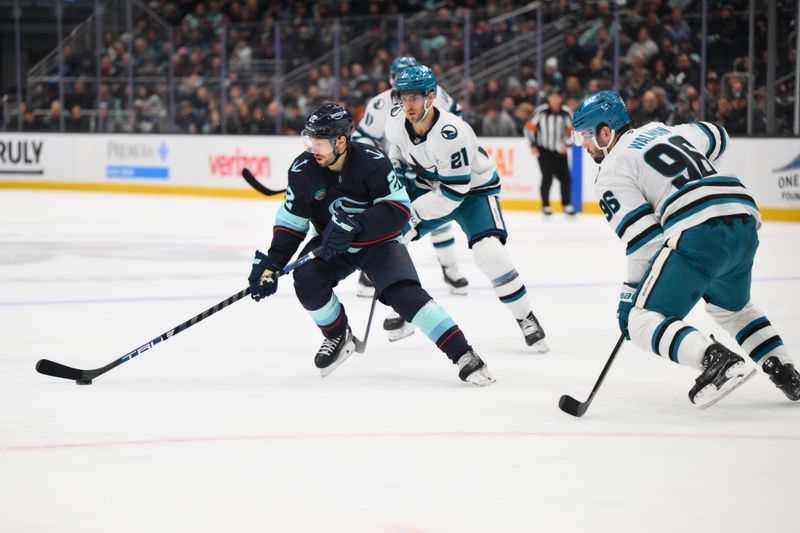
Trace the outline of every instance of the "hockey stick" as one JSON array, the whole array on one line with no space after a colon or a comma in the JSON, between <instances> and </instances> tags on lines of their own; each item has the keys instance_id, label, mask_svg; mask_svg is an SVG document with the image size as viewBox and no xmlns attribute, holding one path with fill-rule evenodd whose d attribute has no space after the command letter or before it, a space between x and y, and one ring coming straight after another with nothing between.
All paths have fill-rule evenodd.
<instances>
[{"instance_id":1,"label":"hockey stick","mask_svg":"<svg viewBox=\"0 0 800 533\"><path fill-rule=\"evenodd\" d=\"M364 353L370 331L377 300L378 300L378 295L377 290L373 297L370 311L368 321L365 332L363 342L354 337L354 340L356 347L355 351L358 353Z\"/></svg>"},{"instance_id":2,"label":"hockey stick","mask_svg":"<svg viewBox=\"0 0 800 533\"><path fill-rule=\"evenodd\" d=\"M172 337L250 294L250 288L249 287L239 292L155 338L102 367L89 370L78 369L45 359L39 360L36 365L36 370L40 373L49 376L72 380L81 385L91 384L93 379L152 348L157 344ZM275 279L290 272L309 261L321 253L322 248L320 246L272 275Z\"/></svg>"},{"instance_id":3,"label":"hockey stick","mask_svg":"<svg viewBox=\"0 0 800 533\"><path fill-rule=\"evenodd\" d=\"M622 334L616 344L591 393L588 399L584 402L579 402L574 398L568 395L562 395L559 401L559 408L563 411L575 417L581 417L586 411L591 403L599 388L603 382L608 371L625 339L625 335Z\"/></svg>"},{"instance_id":4,"label":"hockey stick","mask_svg":"<svg viewBox=\"0 0 800 533\"><path fill-rule=\"evenodd\" d=\"M287 190L274 190L267 187L260 183L251 172L248 168L242 168L242 176L247 183L257 191L267 196L271 196L283 193Z\"/></svg>"}]
</instances>

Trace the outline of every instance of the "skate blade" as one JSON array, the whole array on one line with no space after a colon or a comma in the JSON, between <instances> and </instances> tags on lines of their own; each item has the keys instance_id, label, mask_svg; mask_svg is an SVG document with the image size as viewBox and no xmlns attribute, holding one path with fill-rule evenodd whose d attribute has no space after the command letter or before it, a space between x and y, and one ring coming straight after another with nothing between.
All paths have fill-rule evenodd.
<instances>
[{"instance_id":1,"label":"skate blade","mask_svg":"<svg viewBox=\"0 0 800 533\"><path fill-rule=\"evenodd\" d=\"M415 333L415 327L407 322L401 328L392 330L386 330L388 339L391 342L395 342L404 338L410 336Z\"/></svg>"},{"instance_id":2,"label":"skate blade","mask_svg":"<svg viewBox=\"0 0 800 533\"><path fill-rule=\"evenodd\" d=\"M330 365L324 368L320 369L320 373L323 378L329 375L345 361L355 351L356 347L355 342L351 341L344 349L340 354L338 358Z\"/></svg>"},{"instance_id":3,"label":"skate blade","mask_svg":"<svg viewBox=\"0 0 800 533\"><path fill-rule=\"evenodd\" d=\"M465 296L468 294L468 288L467 286L461 287L455 287L451 285L448 285L450 294L452 295Z\"/></svg>"},{"instance_id":4,"label":"skate blade","mask_svg":"<svg viewBox=\"0 0 800 533\"><path fill-rule=\"evenodd\" d=\"M695 404L698 409L704 409L713 405L722 399L748 380L756 373L756 369L747 369L745 362L740 362L728 369L727 374L731 373L732 371L736 374L724 383L722 387L718 389L711 383L699 391L695 397Z\"/></svg>"},{"instance_id":5,"label":"skate blade","mask_svg":"<svg viewBox=\"0 0 800 533\"><path fill-rule=\"evenodd\" d=\"M357 297L370 298L374 297L375 291L374 287L370 287L359 285L357 289Z\"/></svg>"},{"instance_id":6,"label":"skate blade","mask_svg":"<svg viewBox=\"0 0 800 533\"><path fill-rule=\"evenodd\" d=\"M529 346L532 351L539 353L546 353L550 350L548 345L545 340L546 339L542 339Z\"/></svg>"},{"instance_id":7,"label":"skate blade","mask_svg":"<svg viewBox=\"0 0 800 533\"><path fill-rule=\"evenodd\" d=\"M477 370L468 376L466 378L466 382L478 386L487 386L492 384L496 382L495 378L489 373L487 368L484 366Z\"/></svg>"}]
</instances>

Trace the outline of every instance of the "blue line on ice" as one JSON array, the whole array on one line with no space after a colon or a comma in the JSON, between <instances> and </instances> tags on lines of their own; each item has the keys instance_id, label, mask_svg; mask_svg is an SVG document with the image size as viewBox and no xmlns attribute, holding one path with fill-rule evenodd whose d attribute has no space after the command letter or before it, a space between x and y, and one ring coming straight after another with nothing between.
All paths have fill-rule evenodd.
<instances>
[{"instance_id":1,"label":"blue line on ice","mask_svg":"<svg viewBox=\"0 0 800 533\"><path fill-rule=\"evenodd\" d=\"M14 301L0 302L0 307L65 305L106 304L169 301L221 300L231 295L217 295L160 296L117 298L83 299L51 300L31 301ZM550 289L579 289L618 286L620 282L575 282L577 283L526 284L526 288L543 290ZM784 277L753 278L753 283L790 282L800 281L800 277L796 276ZM478 291L482 292L493 291L492 287L486 286L470 286L470 291ZM426 289L430 293L436 295L449 293L445 288ZM292 293L279 293L271 298L296 298ZM337 294L353 295L356 291L350 290L338 290Z\"/></svg>"}]
</instances>

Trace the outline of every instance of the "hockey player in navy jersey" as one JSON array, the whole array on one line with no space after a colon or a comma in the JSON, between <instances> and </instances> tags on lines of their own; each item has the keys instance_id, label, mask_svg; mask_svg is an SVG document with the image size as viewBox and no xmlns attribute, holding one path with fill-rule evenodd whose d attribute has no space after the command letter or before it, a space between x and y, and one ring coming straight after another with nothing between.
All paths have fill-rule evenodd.
<instances>
[{"instance_id":1,"label":"hockey player in navy jersey","mask_svg":"<svg viewBox=\"0 0 800 533\"><path fill-rule=\"evenodd\" d=\"M390 81L391 88L373 97L367 104L364 116L357 126L353 136L354 141L380 147L388 152L388 142L385 136L385 125L390 111L394 105L392 96L396 79L404 68L417 65L416 59L410 56L403 56L395 59L390 68ZM451 224L445 224L430 234L442 271L445 282L452 294L463 295L467 293L468 281L460 272L457 265L454 231ZM453 98L439 86L436 93L436 105L460 116L461 108ZM369 280L362 274L359 280L358 296L373 296ZM389 327L394 328L397 324L398 315L394 315L386 320ZM390 340L398 340L398 335L391 333L397 329L390 329ZM390 325L394 322L395 326Z\"/></svg>"},{"instance_id":2,"label":"hockey player in navy jersey","mask_svg":"<svg viewBox=\"0 0 800 533\"><path fill-rule=\"evenodd\" d=\"M543 329L534 314L523 282L515 268L504 245L508 236L499 201L500 183L494 160L479 146L473 130L466 122L435 105L437 83L433 71L425 66L412 66L403 70L395 83L399 104L390 111L385 133L390 146L389 154L396 171L407 184L414 212L421 221L414 230L418 237L432 231L451 221L457 222L465 233L477 265L490 280L499 299L513 314L528 346L541 353L548 350Z\"/></svg>"},{"instance_id":3,"label":"hockey player in navy jersey","mask_svg":"<svg viewBox=\"0 0 800 533\"><path fill-rule=\"evenodd\" d=\"M277 213L271 244L266 254L257 250L249 279L252 296L256 301L276 293L278 280L271 275L286 266L312 227L316 234L300 253L304 254L322 245L321 258L314 259L294 270L294 284L297 297L319 327L325 339L315 357L315 363L324 378L354 352L355 344L345 310L332 290L338 283L358 269L366 273L373 282L381 300L423 331L459 368L459 378L477 385L488 385L494 381L485 364L468 343L464 335L446 311L436 303L422 287L406 247L401 243L403 227L409 222L410 206L408 196L384 151L349 141L354 125L350 112L335 104L324 104L308 117L302 134L308 150L296 158L290 167L286 195Z\"/></svg>"},{"instance_id":4,"label":"hockey player in navy jersey","mask_svg":"<svg viewBox=\"0 0 800 533\"><path fill-rule=\"evenodd\" d=\"M684 318L701 297L710 316L728 332L790 400L800 400L800 378L782 341L764 313L751 300L750 290L753 262L758 243L757 230L762 222L758 208L740 179L717 171L714 164L727 148L727 131L713 123L699 121L670 127L656 121L633 130L623 100L613 91L602 91L583 100L574 113L574 141L585 148L601 166L595 182L601 208L613 230L627 245L627 279L622 288L618 310L619 329L639 346L672 361L701 371L689 393L690 401L702 409L716 402L756 373L743 358L684 322Z\"/></svg>"}]
</instances>

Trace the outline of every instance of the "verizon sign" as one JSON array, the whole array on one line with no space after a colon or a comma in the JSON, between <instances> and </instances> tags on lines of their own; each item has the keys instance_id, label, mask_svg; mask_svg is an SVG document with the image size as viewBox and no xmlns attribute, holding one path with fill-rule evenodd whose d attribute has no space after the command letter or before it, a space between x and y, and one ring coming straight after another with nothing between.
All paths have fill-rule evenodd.
<instances>
[{"instance_id":1,"label":"verizon sign","mask_svg":"<svg viewBox=\"0 0 800 533\"><path fill-rule=\"evenodd\" d=\"M241 153L240 149L236 148L233 155L225 154L212 154L208 156L209 167L211 176L225 178L240 177L243 169L248 168L255 177L262 179L269 179L272 175L272 165L270 157L266 155L248 154Z\"/></svg>"}]
</instances>

